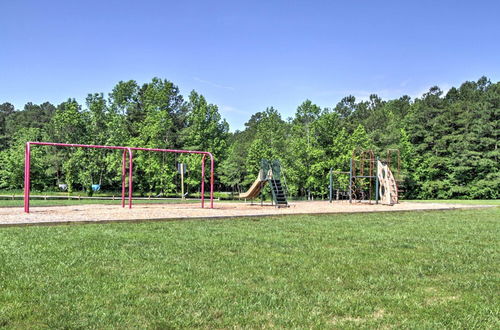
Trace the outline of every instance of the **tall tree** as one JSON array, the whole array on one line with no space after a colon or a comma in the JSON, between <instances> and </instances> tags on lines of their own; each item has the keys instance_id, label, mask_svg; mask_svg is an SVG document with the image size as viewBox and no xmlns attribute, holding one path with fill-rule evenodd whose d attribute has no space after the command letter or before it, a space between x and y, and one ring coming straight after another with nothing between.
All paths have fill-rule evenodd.
<instances>
[{"instance_id":1,"label":"tall tree","mask_svg":"<svg viewBox=\"0 0 500 330\"><path fill-rule=\"evenodd\" d=\"M0 150L1 150L5 149L8 145L9 139L9 137L7 133L7 119L14 113L15 109L13 105L7 102L6 103L0 104Z\"/></svg>"},{"instance_id":2,"label":"tall tree","mask_svg":"<svg viewBox=\"0 0 500 330\"><path fill-rule=\"evenodd\" d=\"M204 96L192 91L187 104L187 117L186 127L182 133L182 140L185 149L193 150L208 151L212 153L217 164L223 163L228 151L228 146L227 142L229 134L229 125L221 116L216 105L208 104ZM189 185L199 185L201 174L199 170L200 161L198 156L188 156L186 157L180 157L188 164L191 169L190 175L187 181Z\"/></svg>"}]
</instances>

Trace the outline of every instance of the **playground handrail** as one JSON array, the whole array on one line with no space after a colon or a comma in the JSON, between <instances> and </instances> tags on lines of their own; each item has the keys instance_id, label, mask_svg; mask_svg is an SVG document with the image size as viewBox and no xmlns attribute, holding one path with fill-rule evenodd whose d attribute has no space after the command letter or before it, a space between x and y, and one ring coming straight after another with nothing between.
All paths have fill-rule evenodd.
<instances>
[{"instance_id":1,"label":"playground handrail","mask_svg":"<svg viewBox=\"0 0 500 330\"><path fill-rule=\"evenodd\" d=\"M286 180L285 173L285 171L283 167L281 167L281 170L283 178L283 185L285 192L286 195L289 196L288 191Z\"/></svg>"}]
</instances>

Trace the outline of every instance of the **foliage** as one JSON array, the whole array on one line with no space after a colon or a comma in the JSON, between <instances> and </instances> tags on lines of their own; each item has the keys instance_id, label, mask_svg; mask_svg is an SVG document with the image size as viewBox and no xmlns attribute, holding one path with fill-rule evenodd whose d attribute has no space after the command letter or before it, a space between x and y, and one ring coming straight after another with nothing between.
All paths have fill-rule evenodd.
<instances>
[{"instance_id":1,"label":"foliage","mask_svg":"<svg viewBox=\"0 0 500 330\"><path fill-rule=\"evenodd\" d=\"M101 93L89 94L84 106L71 99L56 106L46 102L39 105L28 102L21 111L8 102L0 104L0 189L22 189L24 143L29 140L43 140L57 142L98 144L210 151L215 157L217 190L242 192L254 181L262 159L280 159L288 187L288 192L297 197L326 198L329 170L347 171L353 150L372 149L383 160L388 149L399 149L401 153L401 178L408 198L500 198L500 151L498 146L500 126L500 82L491 83L485 76L476 81L468 81L444 94L436 85L421 97L413 100L407 96L384 101L378 95L370 95L369 100L357 101L353 95L344 98L332 108L321 108L308 99L298 106L293 118L283 119L277 109L270 107L251 116L242 131L229 132L229 125L219 112L217 105L209 103L204 96L192 90L186 101L177 86L166 79L155 78L141 85L133 80L118 82L107 98ZM105 191L119 188L121 180L121 152L38 147L35 152L33 188L53 190L59 183L68 183L72 190L86 191L91 183L99 183ZM166 195L180 191L176 162L188 163L186 182L190 194L198 193L201 180L201 156L137 152L134 158L135 189L142 194Z\"/></svg>"}]
</instances>

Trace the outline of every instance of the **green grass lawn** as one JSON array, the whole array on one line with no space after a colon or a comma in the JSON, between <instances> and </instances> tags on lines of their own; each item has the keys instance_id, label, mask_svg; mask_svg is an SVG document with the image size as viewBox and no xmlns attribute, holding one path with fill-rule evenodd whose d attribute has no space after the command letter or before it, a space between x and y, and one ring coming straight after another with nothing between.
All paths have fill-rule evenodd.
<instances>
[{"instance_id":1,"label":"green grass lawn","mask_svg":"<svg viewBox=\"0 0 500 330\"><path fill-rule=\"evenodd\" d=\"M320 216L298 216L187 221L0 228L0 327L17 328L135 328L201 327L206 328L236 327L355 328L363 327L444 328L499 328L500 298L500 208L489 209L401 213L347 214Z\"/></svg>"},{"instance_id":2,"label":"green grass lawn","mask_svg":"<svg viewBox=\"0 0 500 330\"><path fill-rule=\"evenodd\" d=\"M439 203L458 204L479 205L500 205L500 201L499 199L493 200L465 200L455 199L452 199L448 200L405 200L403 201L410 202L432 203Z\"/></svg>"}]
</instances>

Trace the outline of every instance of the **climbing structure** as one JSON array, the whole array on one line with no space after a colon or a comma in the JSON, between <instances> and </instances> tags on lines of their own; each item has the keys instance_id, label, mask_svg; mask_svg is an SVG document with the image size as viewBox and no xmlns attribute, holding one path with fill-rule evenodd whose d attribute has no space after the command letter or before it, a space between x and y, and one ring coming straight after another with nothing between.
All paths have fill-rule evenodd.
<instances>
[{"instance_id":1,"label":"climbing structure","mask_svg":"<svg viewBox=\"0 0 500 330\"><path fill-rule=\"evenodd\" d=\"M387 205L393 205L398 203L398 190L397 186L396 181L387 163L379 161L377 163L377 175L379 182L379 195L381 203Z\"/></svg>"},{"instance_id":2,"label":"climbing structure","mask_svg":"<svg viewBox=\"0 0 500 330\"><path fill-rule=\"evenodd\" d=\"M350 169L351 174L350 181L350 201L355 200L359 202L366 201L371 204L373 199L372 193L374 181L376 181L376 177L374 174L374 169L376 165L375 156L373 150L362 150L354 149L352 155Z\"/></svg>"},{"instance_id":3,"label":"climbing structure","mask_svg":"<svg viewBox=\"0 0 500 330\"><path fill-rule=\"evenodd\" d=\"M270 186L273 203L276 207L288 207L288 204L285 190L281 178L281 167L278 160L269 161L267 160L261 160L261 168L258 176L248 191L239 195L239 198L250 199L256 198L262 191L267 182Z\"/></svg>"},{"instance_id":4,"label":"climbing structure","mask_svg":"<svg viewBox=\"0 0 500 330\"><path fill-rule=\"evenodd\" d=\"M332 203L334 199L339 200L344 196L348 196L349 202L354 202L378 203L380 200L382 204L391 205L397 204L399 200L399 193L405 190L400 188L404 180L401 171L401 164L399 150L390 148L387 152L387 159L381 161L378 156L377 158L372 150L359 150L355 149L350 160L349 171L341 171L331 168L329 178L330 183L329 188L329 199ZM395 171L391 171L391 166Z\"/></svg>"}]
</instances>

